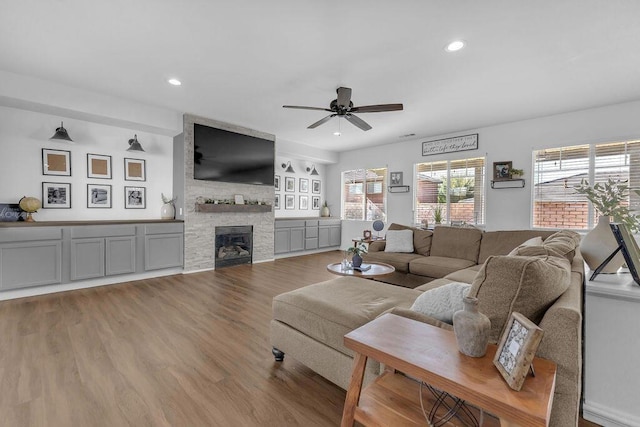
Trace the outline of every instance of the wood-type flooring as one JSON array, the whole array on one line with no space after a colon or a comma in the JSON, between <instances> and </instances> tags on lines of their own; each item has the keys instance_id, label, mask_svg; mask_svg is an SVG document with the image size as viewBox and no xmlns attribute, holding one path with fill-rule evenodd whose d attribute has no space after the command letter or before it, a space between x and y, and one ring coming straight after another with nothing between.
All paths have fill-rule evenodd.
<instances>
[{"instance_id":1,"label":"wood-type flooring","mask_svg":"<svg viewBox=\"0 0 640 427\"><path fill-rule=\"evenodd\" d=\"M198 273L142 280L113 285L0 302L0 426L281 426L339 426L346 393L289 356L280 364L274 361L269 343L269 326L272 298L280 293L336 277L325 270L326 264L341 260L341 254L335 251Z\"/></svg>"}]
</instances>

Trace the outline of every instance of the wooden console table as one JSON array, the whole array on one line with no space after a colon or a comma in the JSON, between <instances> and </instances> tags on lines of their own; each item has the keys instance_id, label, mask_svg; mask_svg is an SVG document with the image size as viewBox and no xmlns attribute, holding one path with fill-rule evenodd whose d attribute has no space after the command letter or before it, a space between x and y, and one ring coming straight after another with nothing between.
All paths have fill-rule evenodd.
<instances>
[{"instance_id":1,"label":"wooden console table","mask_svg":"<svg viewBox=\"0 0 640 427\"><path fill-rule=\"evenodd\" d=\"M344 337L345 346L355 351L354 366L346 397L341 427L353 426L355 420L365 425L392 425L396 426L421 425L426 422L420 406L417 383L405 376L388 371L363 390L362 385L367 358L370 357L394 369L462 399L499 417L502 425L531 426L548 426L555 386L556 364L550 361L535 357L533 364L537 376L528 376L521 391L510 389L492 362L496 349L496 345L490 345L487 354L481 358L468 357L459 352L453 332L392 314L386 314L351 332ZM393 389L394 397L389 395Z\"/></svg>"}]
</instances>

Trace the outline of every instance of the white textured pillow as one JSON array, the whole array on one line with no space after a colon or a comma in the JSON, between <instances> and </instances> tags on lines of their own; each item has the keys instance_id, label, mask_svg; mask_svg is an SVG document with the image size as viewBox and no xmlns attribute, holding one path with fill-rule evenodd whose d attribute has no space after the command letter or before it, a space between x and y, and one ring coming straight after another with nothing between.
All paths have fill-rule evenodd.
<instances>
[{"instance_id":1,"label":"white textured pillow","mask_svg":"<svg viewBox=\"0 0 640 427\"><path fill-rule=\"evenodd\" d=\"M410 253L414 252L413 239L413 230L406 229L408 230L388 230L385 237L386 241L385 248L385 252L393 252Z\"/></svg>"},{"instance_id":2,"label":"white textured pillow","mask_svg":"<svg viewBox=\"0 0 640 427\"><path fill-rule=\"evenodd\" d=\"M449 324L453 324L453 314L457 311L464 309L463 299L467 294L472 284L457 282L453 282L445 285L426 291L416 299L411 309L429 316Z\"/></svg>"},{"instance_id":3,"label":"white textured pillow","mask_svg":"<svg viewBox=\"0 0 640 427\"><path fill-rule=\"evenodd\" d=\"M527 246L539 246L543 245L543 239L539 236L535 237L527 240L517 247L512 250L508 255L509 256L515 256L517 253L519 248Z\"/></svg>"}]
</instances>

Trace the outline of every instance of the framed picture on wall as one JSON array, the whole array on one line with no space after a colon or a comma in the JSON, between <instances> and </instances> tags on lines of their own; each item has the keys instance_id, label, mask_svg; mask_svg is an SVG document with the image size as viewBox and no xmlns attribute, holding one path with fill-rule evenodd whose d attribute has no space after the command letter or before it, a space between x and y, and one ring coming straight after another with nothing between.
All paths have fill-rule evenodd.
<instances>
[{"instance_id":1,"label":"framed picture on wall","mask_svg":"<svg viewBox=\"0 0 640 427\"><path fill-rule=\"evenodd\" d=\"M125 189L125 209L146 209L146 187L130 187L126 186Z\"/></svg>"},{"instance_id":2,"label":"framed picture on wall","mask_svg":"<svg viewBox=\"0 0 640 427\"><path fill-rule=\"evenodd\" d=\"M274 203L274 209L280 209L280 194L276 194L275 196Z\"/></svg>"},{"instance_id":3,"label":"framed picture on wall","mask_svg":"<svg viewBox=\"0 0 640 427\"><path fill-rule=\"evenodd\" d=\"M130 181L146 181L146 173L145 160L141 159L125 158L124 163L125 170L124 172L125 180Z\"/></svg>"},{"instance_id":4,"label":"framed picture on wall","mask_svg":"<svg viewBox=\"0 0 640 427\"><path fill-rule=\"evenodd\" d=\"M493 181L509 180L511 177L512 161L505 161L501 162L493 162Z\"/></svg>"},{"instance_id":5,"label":"framed picture on wall","mask_svg":"<svg viewBox=\"0 0 640 427\"><path fill-rule=\"evenodd\" d=\"M112 185L87 184L87 208L112 208Z\"/></svg>"},{"instance_id":6,"label":"framed picture on wall","mask_svg":"<svg viewBox=\"0 0 640 427\"><path fill-rule=\"evenodd\" d=\"M321 181L319 180L312 180L312 193L316 194L320 194L321 192Z\"/></svg>"},{"instance_id":7,"label":"framed picture on wall","mask_svg":"<svg viewBox=\"0 0 640 427\"><path fill-rule=\"evenodd\" d=\"M42 182L42 208L63 209L67 209L71 208L71 183L62 183Z\"/></svg>"},{"instance_id":8,"label":"framed picture on wall","mask_svg":"<svg viewBox=\"0 0 640 427\"><path fill-rule=\"evenodd\" d=\"M313 196L312 199L312 209L315 210L319 210L320 208L320 197L318 196Z\"/></svg>"},{"instance_id":9,"label":"framed picture on wall","mask_svg":"<svg viewBox=\"0 0 640 427\"><path fill-rule=\"evenodd\" d=\"M309 189L308 190L309 180L306 178L300 178L299 181L299 191L305 193L307 193Z\"/></svg>"},{"instance_id":10,"label":"framed picture on wall","mask_svg":"<svg viewBox=\"0 0 640 427\"><path fill-rule=\"evenodd\" d=\"M304 195L300 195L302 196L299 196L299 209L303 210L307 210L308 208L308 196Z\"/></svg>"},{"instance_id":11,"label":"framed picture on wall","mask_svg":"<svg viewBox=\"0 0 640 427\"><path fill-rule=\"evenodd\" d=\"M275 191L279 191L280 189L280 177L279 175L275 175L274 182Z\"/></svg>"},{"instance_id":12,"label":"framed picture on wall","mask_svg":"<svg viewBox=\"0 0 640 427\"><path fill-rule=\"evenodd\" d=\"M87 153L87 178L108 179L112 179L111 156L106 155L102 155Z\"/></svg>"},{"instance_id":13,"label":"framed picture on wall","mask_svg":"<svg viewBox=\"0 0 640 427\"><path fill-rule=\"evenodd\" d=\"M293 195L288 194L286 195L285 196L285 209L295 209L295 196Z\"/></svg>"},{"instance_id":14,"label":"framed picture on wall","mask_svg":"<svg viewBox=\"0 0 640 427\"><path fill-rule=\"evenodd\" d=\"M64 150L55 150L42 148L42 171L43 175L71 176L71 161L70 163L71 152Z\"/></svg>"},{"instance_id":15,"label":"framed picture on wall","mask_svg":"<svg viewBox=\"0 0 640 427\"><path fill-rule=\"evenodd\" d=\"M285 191L288 192L295 192L295 178L291 177L285 177Z\"/></svg>"}]
</instances>

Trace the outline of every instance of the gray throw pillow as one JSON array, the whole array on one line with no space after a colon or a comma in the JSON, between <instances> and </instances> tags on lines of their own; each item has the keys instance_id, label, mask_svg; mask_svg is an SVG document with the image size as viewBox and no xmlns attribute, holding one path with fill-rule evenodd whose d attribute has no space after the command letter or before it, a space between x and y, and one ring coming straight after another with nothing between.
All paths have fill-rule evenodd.
<instances>
[{"instance_id":1,"label":"gray throw pillow","mask_svg":"<svg viewBox=\"0 0 640 427\"><path fill-rule=\"evenodd\" d=\"M413 238L413 230L388 230L385 239L386 239L385 252L414 253Z\"/></svg>"},{"instance_id":2,"label":"gray throw pillow","mask_svg":"<svg viewBox=\"0 0 640 427\"><path fill-rule=\"evenodd\" d=\"M426 291L416 299L411 309L446 323L453 324L453 314L457 311L464 309L463 300L472 285L459 282L453 282L448 284Z\"/></svg>"}]
</instances>

